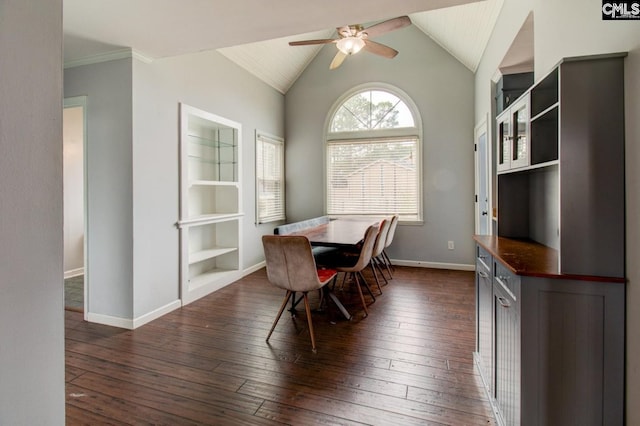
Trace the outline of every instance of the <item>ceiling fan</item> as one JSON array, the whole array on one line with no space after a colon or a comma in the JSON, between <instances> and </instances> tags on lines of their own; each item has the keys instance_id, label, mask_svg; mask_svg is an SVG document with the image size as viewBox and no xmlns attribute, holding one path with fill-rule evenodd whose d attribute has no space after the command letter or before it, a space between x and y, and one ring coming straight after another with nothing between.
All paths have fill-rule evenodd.
<instances>
[{"instance_id":1,"label":"ceiling fan","mask_svg":"<svg viewBox=\"0 0 640 426\"><path fill-rule=\"evenodd\" d=\"M359 24L337 27L338 39L326 39L295 41L289 42L289 45L294 46L335 43L338 50L329 67L332 70L340 66L347 56L357 53L363 49L368 52L382 56L391 59L397 55L398 51L387 46L370 40L370 38L395 30L405 27L411 24L411 19L407 16L402 16L378 23L366 28Z\"/></svg>"}]
</instances>

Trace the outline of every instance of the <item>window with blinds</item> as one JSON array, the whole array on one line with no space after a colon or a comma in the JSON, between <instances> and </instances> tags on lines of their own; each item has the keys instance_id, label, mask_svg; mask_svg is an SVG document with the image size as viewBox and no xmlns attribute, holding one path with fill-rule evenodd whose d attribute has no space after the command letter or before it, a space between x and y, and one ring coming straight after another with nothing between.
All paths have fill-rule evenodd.
<instances>
[{"instance_id":1,"label":"window with blinds","mask_svg":"<svg viewBox=\"0 0 640 426\"><path fill-rule=\"evenodd\" d=\"M284 140L258 132L256 134L256 222L259 224L285 219L284 167Z\"/></svg>"},{"instance_id":2,"label":"window with blinds","mask_svg":"<svg viewBox=\"0 0 640 426\"><path fill-rule=\"evenodd\" d=\"M372 89L359 90L349 95L334 108L334 113L329 123L326 145L326 195L327 215L399 215L402 222L422 221L421 196L421 171L420 128L416 123L417 109L397 95L376 87Z\"/></svg>"},{"instance_id":3,"label":"window with blinds","mask_svg":"<svg viewBox=\"0 0 640 426\"><path fill-rule=\"evenodd\" d=\"M418 140L415 136L396 139L340 140L329 141L327 145L327 214L332 215L389 215L398 214L405 220L419 220L419 192Z\"/></svg>"}]
</instances>

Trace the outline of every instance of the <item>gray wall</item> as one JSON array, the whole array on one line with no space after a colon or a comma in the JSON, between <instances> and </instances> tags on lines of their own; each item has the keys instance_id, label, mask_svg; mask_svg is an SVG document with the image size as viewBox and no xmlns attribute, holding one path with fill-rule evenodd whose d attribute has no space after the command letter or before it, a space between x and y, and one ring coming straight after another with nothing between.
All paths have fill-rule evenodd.
<instances>
[{"instance_id":1,"label":"gray wall","mask_svg":"<svg viewBox=\"0 0 640 426\"><path fill-rule=\"evenodd\" d=\"M533 9L534 15L535 73L537 79L549 71L563 57L577 56L624 51L630 52L625 62L626 190L626 233L627 311L626 420L627 424L640 424L640 407L636 402L640 400L640 335L635 331L640 321L640 287L640 264L637 260L640 256L640 224L637 219L640 215L640 199L639 195L640 171L637 166L640 161L640 88L640 26L637 21L601 21L602 2L595 0L566 0L562 2L546 0L506 0L497 24L476 74L476 91L475 110L476 120L481 120L490 110L490 80L528 13Z\"/></svg>"},{"instance_id":2,"label":"gray wall","mask_svg":"<svg viewBox=\"0 0 640 426\"><path fill-rule=\"evenodd\" d=\"M185 103L241 123L243 127L243 208L244 212L242 268L249 268L264 261L260 235L272 232L272 225L255 226L255 202L254 141L256 129L284 137L284 96L216 52L205 52L146 63L136 59L123 59L65 69L65 97L87 95L88 133L88 261L89 313L123 320L137 320L179 300L179 234L175 225L179 216L179 102Z\"/></svg>"},{"instance_id":3,"label":"gray wall","mask_svg":"<svg viewBox=\"0 0 640 426\"><path fill-rule=\"evenodd\" d=\"M376 38L380 43L399 47L399 55L391 60L375 56L366 52L347 58L340 68L331 71L328 67L336 51L334 45L325 46L286 95L286 142L287 210L288 221L300 220L324 214L324 128L328 113L338 98L353 87L370 82L382 82L398 87L412 98L421 113L423 125L423 199L424 224L419 225L402 225L398 227L393 245L389 250L392 258L413 261L469 265L473 263L473 246L471 237L474 233L473 202L474 174L473 151L473 130L474 78L471 72L419 30L412 26ZM454 241L456 249L451 251L446 248L449 240Z\"/></svg>"},{"instance_id":4,"label":"gray wall","mask_svg":"<svg viewBox=\"0 0 640 426\"><path fill-rule=\"evenodd\" d=\"M132 318L133 284L132 149L132 59L129 58L66 69L64 73L64 97L87 95L87 167L87 257L86 261L88 290L87 306L88 313L126 319Z\"/></svg>"},{"instance_id":5,"label":"gray wall","mask_svg":"<svg viewBox=\"0 0 640 426\"><path fill-rule=\"evenodd\" d=\"M62 0L34 0L29 2L3 1L0 6L0 175L0 425L61 425L65 422L63 273L62 130Z\"/></svg>"},{"instance_id":6,"label":"gray wall","mask_svg":"<svg viewBox=\"0 0 640 426\"><path fill-rule=\"evenodd\" d=\"M254 149L256 129L284 137L284 96L216 52L203 52L195 54L159 60L149 64L135 60L133 89L134 123L133 161L134 165L133 183L135 316L137 317L179 298L178 273L178 231L175 225L179 216L179 140L179 101L242 124L242 161L243 205L244 206L242 268L250 268L264 259L260 236L264 233L272 233L272 226L255 227L255 192Z\"/></svg>"}]
</instances>

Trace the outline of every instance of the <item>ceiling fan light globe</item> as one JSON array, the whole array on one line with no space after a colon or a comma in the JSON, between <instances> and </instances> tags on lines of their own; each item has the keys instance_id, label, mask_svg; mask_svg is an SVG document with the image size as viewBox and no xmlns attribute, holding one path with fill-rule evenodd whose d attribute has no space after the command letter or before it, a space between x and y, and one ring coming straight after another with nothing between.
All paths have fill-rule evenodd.
<instances>
[{"instance_id":1,"label":"ceiling fan light globe","mask_svg":"<svg viewBox=\"0 0 640 426\"><path fill-rule=\"evenodd\" d=\"M337 48L342 52L347 55L351 55L357 53L364 47L365 43L363 39L359 37L346 37L337 41Z\"/></svg>"}]
</instances>

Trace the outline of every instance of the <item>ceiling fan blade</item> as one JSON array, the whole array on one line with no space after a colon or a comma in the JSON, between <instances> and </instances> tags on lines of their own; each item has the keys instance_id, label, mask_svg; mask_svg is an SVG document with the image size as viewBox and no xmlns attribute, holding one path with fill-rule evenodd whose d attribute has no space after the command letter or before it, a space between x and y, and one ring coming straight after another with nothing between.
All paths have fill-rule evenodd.
<instances>
[{"instance_id":1,"label":"ceiling fan blade","mask_svg":"<svg viewBox=\"0 0 640 426\"><path fill-rule=\"evenodd\" d=\"M347 55L341 51L339 49L338 51L331 63L329 68L332 70L338 68L342 63L346 57Z\"/></svg>"},{"instance_id":2,"label":"ceiling fan blade","mask_svg":"<svg viewBox=\"0 0 640 426\"><path fill-rule=\"evenodd\" d=\"M375 37L387 32L395 30L411 25L411 19L407 16L402 16L400 17L394 18L371 26L360 32L362 33L366 33L369 38Z\"/></svg>"},{"instance_id":3,"label":"ceiling fan blade","mask_svg":"<svg viewBox=\"0 0 640 426\"><path fill-rule=\"evenodd\" d=\"M310 45L325 44L332 43L336 41L335 39L320 39L316 40L312 40L294 41L289 42L290 47L291 46Z\"/></svg>"},{"instance_id":4,"label":"ceiling fan blade","mask_svg":"<svg viewBox=\"0 0 640 426\"><path fill-rule=\"evenodd\" d=\"M390 59L395 57L398 53L398 51L394 49L379 43L366 39L365 40L365 44L363 49L371 53L385 57Z\"/></svg>"}]
</instances>

